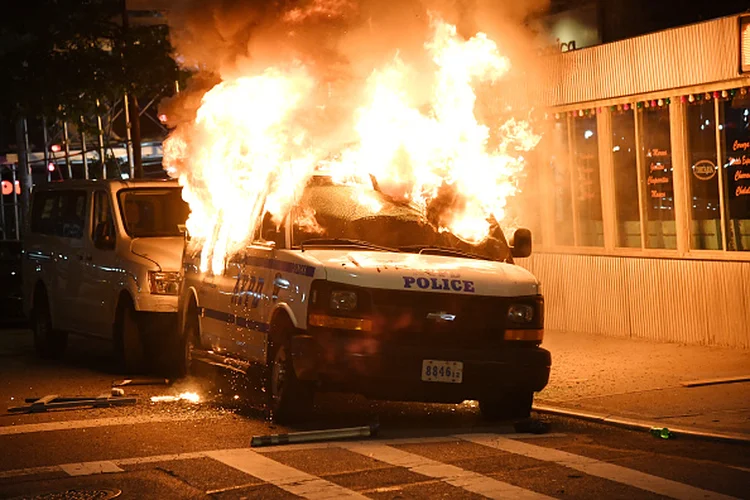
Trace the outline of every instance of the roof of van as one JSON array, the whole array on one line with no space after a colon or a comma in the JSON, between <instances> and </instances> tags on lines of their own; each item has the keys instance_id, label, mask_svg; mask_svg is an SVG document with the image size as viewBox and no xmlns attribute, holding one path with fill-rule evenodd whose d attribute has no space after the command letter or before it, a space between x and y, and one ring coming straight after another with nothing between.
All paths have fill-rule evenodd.
<instances>
[{"instance_id":1,"label":"roof of van","mask_svg":"<svg viewBox=\"0 0 750 500\"><path fill-rule=\"evenodd\" d=\"M116 190L124 188L143 187L147 187L178 186L177 179L129 179L125 180L119 179L97 179L93 180L77 179L68 179L66 180L35 184L34 191L43 190L51 190L94 187L105 187L109 189Z\"/></svg>"}]
</instances>

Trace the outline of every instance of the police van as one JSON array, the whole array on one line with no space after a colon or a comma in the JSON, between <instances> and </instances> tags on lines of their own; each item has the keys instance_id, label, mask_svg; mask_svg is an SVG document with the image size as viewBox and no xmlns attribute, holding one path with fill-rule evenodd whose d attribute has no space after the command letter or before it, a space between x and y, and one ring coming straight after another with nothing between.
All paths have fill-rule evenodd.
<instances>
[{"instance_id":1,"label":"police van","mask_svg":"<svg viewBox=\"0 0 750 500\"><path fill-rule=\"evenodd\" d=\"M270 409L277 420L303 418L311 408L315 391L351 392L375 399L453 403L478 399L482 415L490 419L527 417L535 394L547 385L551 363L550 353L539 346L543 340L544 302L537 278L513 262L514 257L527 257L531 250L531 233L525 229L516 230L509 246L498 226L482 244L472 245L431 225L417 208L395 201L373 186L335 184L328 176L313 176L280 228L272 224L267 216L250 244L226 260L224 269L211 274L199 271L200 253L186 252L183 263L185 272L180 301L182 368L184 373L196 357L239 367L257 366L265 376ZM363 188L377 203L360 203Z\"/></svg>"}]
</instances>

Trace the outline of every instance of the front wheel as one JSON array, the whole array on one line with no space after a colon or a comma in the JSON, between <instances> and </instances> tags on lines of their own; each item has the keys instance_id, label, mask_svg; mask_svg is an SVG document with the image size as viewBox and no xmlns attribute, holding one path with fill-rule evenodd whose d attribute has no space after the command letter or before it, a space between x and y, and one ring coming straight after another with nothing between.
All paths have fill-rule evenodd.
<instances>
[{"instance_id":1,"label":"front wheel","mask_svg":"<svg viewBox=\"0 0 750 500\"><path fill-rule=\"evenodd\" d=\"M136 314L132 305L128 303L123 304L115 326L115 354L121 369L127 374L139 373L144 371L145 367L145 358L140 329L136 319Z\"/></svg>"},{"instance_id":2,"label":"front wheel","mask_svg":"<svg viewBox=\"0 0 750 500\"><path fill-rule=\"evenodd\" d=\"M174 332L167 343L165 356L166 358L165 371L168 376L176 378L180 378L190 374L192 367L192 352L197 340L199 337L199 319L196 310L191 307L187 314L182 331L178 331L179 327L175 325Z\"/></svg>"},{"instance_id":3,"label":"front wheel","mask_svg":"<svg viewBox=\"0 0 750 500\"><path fill-rule=\"evenodd\" d=\"M280 423L298 421L309 415L312 409L314 400L314 389L312 384L301 381L296 377L291 356L289 338L292 328L287 319L276 332L272 332L269 344L269 351L267 371L268 377L269 408L272 419Z\"/></svg>"},{"instance_id":4,"label":"front wheel","mask_svg":"<svg viewBox=\"0 0 750 500\"><path fill-rule=\"evenodd\" d=\"M40 357L46 359L55 359L60 357L64 352L67 345L67 333L63 331L53 329L48 299L44 291L39 291L35 296L32 314L32 325L35 350Z\"/></svg>"},{"instance_id":5,"label":"front wheel","mask_svg":"<svg viewBox=\"0 0 750 500\"><path fill-rule=\"evenodd\" d=\"M533 391L517 391L488 398L480 399L479 404L481 414L485 419L492 420L501 420L522 419L529 418L533 402Z\"/></svg>"}]
</instances>

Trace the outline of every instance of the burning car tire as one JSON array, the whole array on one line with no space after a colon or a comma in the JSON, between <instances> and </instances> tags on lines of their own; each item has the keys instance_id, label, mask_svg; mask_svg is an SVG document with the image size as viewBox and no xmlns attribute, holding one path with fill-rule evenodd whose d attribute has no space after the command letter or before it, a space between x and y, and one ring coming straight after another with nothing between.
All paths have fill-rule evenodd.
<instances>
[{"instance_id":1,"label":"burning car tire","mask_svg":"<svg viewBox=\"0 0 750 500\"><path fill-rule=\"evenodd\" d=\"M280 423L298 421L306 417L312 411L314 396L314 389L312 385L299 380L296 376L292 361L289 341L289 337L293 327L288 319L284 318L276 323L270 336L267 372L267 382L269 397L268 405L272 419Z\"/></svg>"},{"instance_id":2,"label":"burning car tire","mask_svg":"<svg viewBox=\"0 0 750 500\"><path fill-rule=\"evenodd\" d=\"M63 331L53 329L52 324L48 298L46 293L42 287L35 293L32 317L32 324L35 349L39 356L46 359L55 359L60 357L63 353L67 345L67 333Z\"/></svg>"},{"instance_id":3,"label":"burning car tire","mask_svg":"<svg viewBox=\"0 0 750 500\"><path fill-rule=\"evenodd\" d=\"M505 420L529 418L533 401L533 391L523 391L510 393L491 399L481 399L479 402L480 411L483 417L488 420Z\"/></svg>"}]
</instances>

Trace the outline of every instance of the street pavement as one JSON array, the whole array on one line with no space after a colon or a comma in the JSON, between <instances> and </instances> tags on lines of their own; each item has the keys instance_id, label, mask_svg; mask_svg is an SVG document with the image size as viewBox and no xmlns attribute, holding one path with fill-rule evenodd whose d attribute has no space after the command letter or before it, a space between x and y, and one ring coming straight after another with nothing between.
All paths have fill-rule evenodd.
<instances>
[{"instance_id":1,"label":"street pavement","mask_svg":"<svg viewBox=\"0 0 750 500\"><path fill-rule=\"evenodd\" d=\"M144 498L591 498L750 498L750 444L738 438L748 435L748 382L723 383L687 388L682 382L742 376L750 365L749 352L548 331L544 344L553 353L553 370L549 386L537 396L534 421L546 423L547 433L520 432L513 422L485 422L474 402L452 405L376 402L337 394L319 396L309 423L283 427L268 420L244 381L207 365L192 376L170 384L123 385L126 395L137 397L139 403L122 407L62 410L30 414L0 414L0 498ZM125 378L111 367L111 345L75 338L63 359L53 362L36 359L28 330L0 328L0 401L8 407L23 404L23 398L53 394L72 396L98 395ZM378 421L381 431L373 438L252 448L252 437L363 425ZM623 419L680 429L719 434L726 439L657 438L637 427L621 429ZM201 394L201 403L150 401L153 396L177 395L185 390ZM570 412L585 415L586 419L564 417Z\"/></svg>"},{"instance_id":2,"label":"street pavement","mask_svg":"<svg viewBox=\"0 0 750 500\"><path fill-rule=\"evenodd\" d=\"M750 442L750 350L655 342L638 338L625 338L573 332L546 331L543 346L552 352L552 370L549 384L535 399L535 407L541 411L572 415L636 428L665 427L677 433Z\"/></svg>"}]
</instances>

